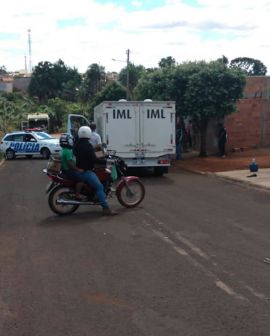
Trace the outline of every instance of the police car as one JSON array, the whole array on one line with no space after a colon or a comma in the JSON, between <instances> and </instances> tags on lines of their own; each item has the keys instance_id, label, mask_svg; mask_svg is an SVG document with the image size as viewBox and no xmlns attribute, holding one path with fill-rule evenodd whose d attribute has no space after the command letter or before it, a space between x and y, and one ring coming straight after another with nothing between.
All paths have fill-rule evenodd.
<instances>
[{"instance_id":1,"label":"police car","mask_svg":"<svg viewBox=\"0 0 270 336\"><path fill-rule=\"evenodd\" d=\"M59 153L61 149L59 143L59 139L53 138L48 134L44 132L39 131L35 132L21 131L9 133L4 136L4 137L0 142L0 151L4 153L6 159L14 159L18 156L25 156L30 157L40 155L45 159L49 158L51 154L54 155Z\"/></svg>"}]
</instances>

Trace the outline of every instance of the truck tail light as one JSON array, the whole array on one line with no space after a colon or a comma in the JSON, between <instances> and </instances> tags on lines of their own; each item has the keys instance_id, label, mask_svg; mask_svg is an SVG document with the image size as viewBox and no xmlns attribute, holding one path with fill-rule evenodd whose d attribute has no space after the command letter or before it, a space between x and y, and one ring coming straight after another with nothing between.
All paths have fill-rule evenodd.
<instances>
[{"instance_id":1,"label":"truck tail light","mask_svg":"<svg viewBox=\"0 0 270 336\"><path fill-rule=\"evenodd\" d=\"M171 162L167 159L160 159L159 161L158 159L158 164L168 164Z\"/></svg>"}]
</instances>

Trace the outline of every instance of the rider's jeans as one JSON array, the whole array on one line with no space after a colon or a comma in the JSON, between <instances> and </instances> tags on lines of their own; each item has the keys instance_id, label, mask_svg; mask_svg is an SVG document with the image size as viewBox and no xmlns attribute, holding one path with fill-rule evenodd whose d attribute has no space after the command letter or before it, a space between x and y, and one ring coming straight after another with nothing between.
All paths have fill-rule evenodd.
<instances>
[{"instance_id":1,"label":"rider's jeans","mask_svg":"<svg viewBox=\"0 0 270 336\"><path fill-rule=\"evenodd\" d=\"M68 178L72 180L75 180L77 182L81 182L82 180L82 176L81 176L82 174L77 171L70 169L68 170L64 170L62 171L64 175Z\"/></svg>"},{"instance_id":2,"label":"rider's jeans","mask_svg":"<svg viewBox=\"0 0 270 336\"><path fill-rule=\"evenodd\" d=\"M106 198L103 185L102 184L95 173L89 170L82 173L81 174L82 178L85 182L94 187L97 191L97 196L101 205L103 208L107 208L109 207L107 202L106 199Z\"/></svg>"}]
</instances>

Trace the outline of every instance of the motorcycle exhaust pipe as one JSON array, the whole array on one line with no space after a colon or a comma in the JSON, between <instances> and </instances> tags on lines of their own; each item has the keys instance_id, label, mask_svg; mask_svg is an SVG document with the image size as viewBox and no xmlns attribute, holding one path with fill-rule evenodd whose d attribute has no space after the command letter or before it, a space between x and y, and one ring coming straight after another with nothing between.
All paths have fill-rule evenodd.
<instances>
[{"instance_id":1,"label":"motorcycle exhaust pipe","mask_svg":"<svg viewBox=\"0 0 270 336\"><path fill-rule=\"evenodd\" d=\"M55 201L57 202L55 203L62 205L97 205L100 203L96 203L87 201L69 200L66 200L60 199Z\"/></svg>"}]
</instances>

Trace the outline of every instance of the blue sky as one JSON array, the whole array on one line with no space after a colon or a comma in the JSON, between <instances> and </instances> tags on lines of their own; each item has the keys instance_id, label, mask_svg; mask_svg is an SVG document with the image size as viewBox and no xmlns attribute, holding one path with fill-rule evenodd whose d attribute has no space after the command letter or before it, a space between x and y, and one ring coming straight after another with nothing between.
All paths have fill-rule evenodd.
<instances>
[{"instance_id":1,"label":"blue sky","mask_svg":"<svg viewBox=\"0 0 270 336\"><path fill-rule=\"evenodd\" d=\"M138 0L130 1L120 0L116 1L104 0L98 0L97 2L101 4L115 3L119 6L121 6L125 8L125 9L129 11L140 10L149 10L164 6L167 2L168 1L162 0L141 0L143 1ZM197 0L183 0L182 3L186 4L193 7L200 7L200 5Z\"/></svg>"},{"instance_id":2,"label":"blue sky","mask_svg":"<svg viewBox=\"0 0 270 336\"><path fill-rule=\"evenodd\" d=\"M161 58L171 56L179 63L185 61L204 60L208 61L216 59L224 55L230 60L237 57L249 57L261 60L270 69L270 44L268 35L270 10L270 0L204 0L135 0L131 1L117 0L66 0L63 5L63 1L46 0L46 7L43 0L13 0L5 3L5 7L1 14L0 29L0 66L4 65L9 70L29 70L31 56L31 62L33 66L41 61L55 62L60 58L69 66L78 68L82 72L86 71L87 67L93 63L97 63L104 66L107 71L118 71L125 65L127 48L130 50L130 61L137 65L141 64L147 67L156 67ZM31 29L31 55L29 53L29 42L28 29Z\"/></svg>"},{"instance_id":3,"label":"blue sky","mask_svg":"<svg viewBox=\"0 0 270 336\"><path fill-rule=\"evenodd\" d=\"M163 6L166 2L167 1L161 0L153 0L135 1L130 1L120 0L116 2L117 1L101 0L96 1L101 4L116 3L118 4L116 5L123 7L127 10L131 11L136 10L148 10Z\"/></svg>"}]
</instances>

